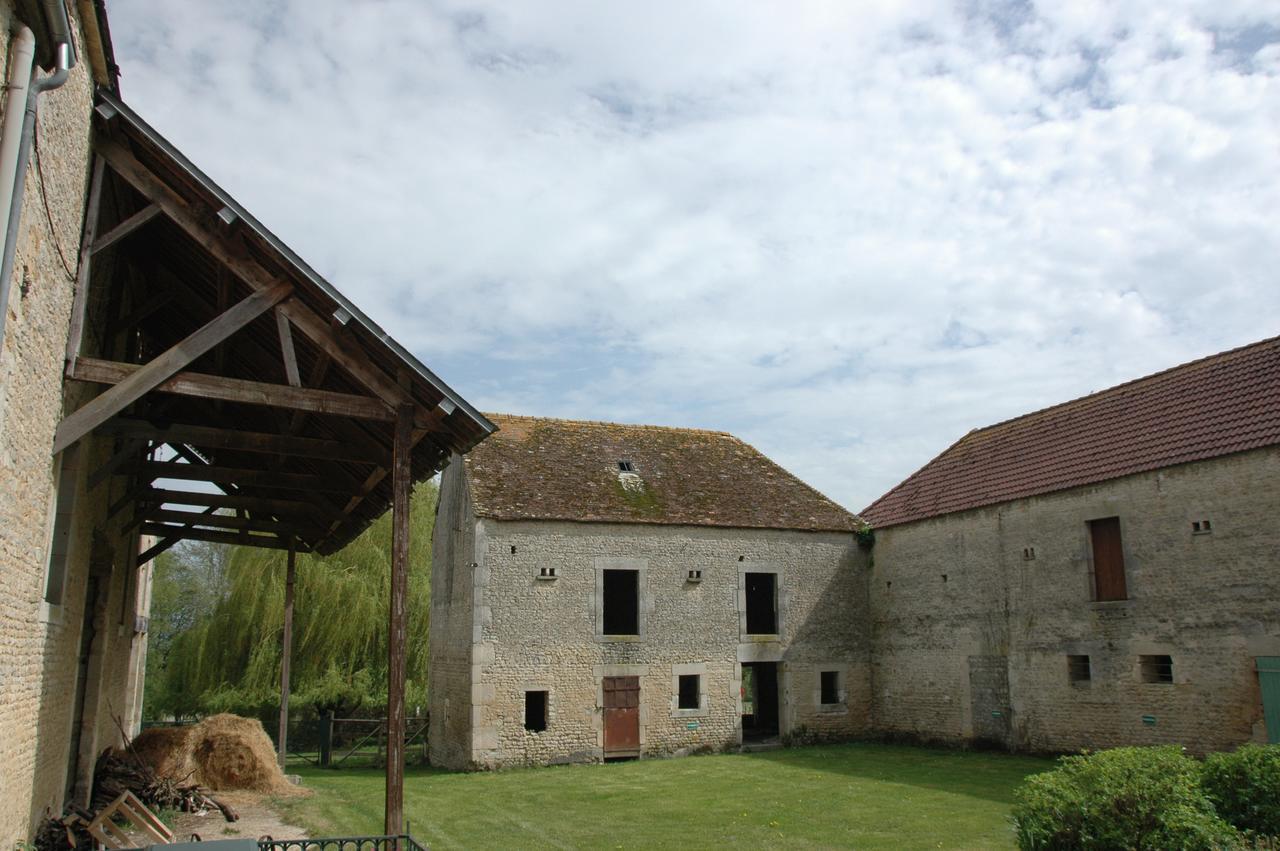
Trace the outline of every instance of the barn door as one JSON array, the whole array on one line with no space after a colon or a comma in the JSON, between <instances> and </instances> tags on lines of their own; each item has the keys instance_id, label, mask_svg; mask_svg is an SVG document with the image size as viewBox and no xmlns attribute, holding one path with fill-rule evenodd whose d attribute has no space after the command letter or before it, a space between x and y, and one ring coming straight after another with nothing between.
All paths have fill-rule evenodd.
<instances>
[{"instance_id":1,"label":"barn door","mask_svg":"<svg viewBox=\"0 0 1280 851\"><path fill-rule=\"evenodd\" d=\"M639 701L640 689L638 676L608 677L603 678L604 758L635 757L640 754L639 729Z\"/></svg>"},{"instance_id":2,"label":"barn door","mask_svg":"<svg viewBox=\"0 0 1280 851\"><path fill-rule=\"evenodd\" d=\"M1265 724L1269 743L1280 743L1280 657L1257 657L1256 661L1263 702Z\"/></svg>"}]
</instances>

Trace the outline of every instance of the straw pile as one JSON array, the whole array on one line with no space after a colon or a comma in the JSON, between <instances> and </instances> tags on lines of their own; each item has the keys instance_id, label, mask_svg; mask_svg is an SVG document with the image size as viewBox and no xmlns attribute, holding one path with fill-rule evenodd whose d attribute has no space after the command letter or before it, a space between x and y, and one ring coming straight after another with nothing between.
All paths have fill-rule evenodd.
<instances>
[{"instance_id":1,"label":"straw pile","mask_svg":"<svg viewBox=\"0 0 1280 851\"><path fill-rule=\"evenodd\" d=\"M195 726L180 728L152 728L142 732L133 742L133 750L159 776L191 782L212 790L243 790L278 793L291 791L294 787L285 778L276 761L276 752L260 721L229 714L212 715Z\"/></svg>"}]
</instances>

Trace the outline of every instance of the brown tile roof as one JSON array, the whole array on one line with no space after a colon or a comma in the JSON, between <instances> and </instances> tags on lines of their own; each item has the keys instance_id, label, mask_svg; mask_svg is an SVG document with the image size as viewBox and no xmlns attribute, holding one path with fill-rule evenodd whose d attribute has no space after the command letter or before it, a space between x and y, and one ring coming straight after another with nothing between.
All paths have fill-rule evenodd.
<instances>
[{"instance_id":1,"label":"brown tile roof","mask_svg":"<svg viewBox=\"0 0 1280 851\"><path fill-rule=\"evenodd\" d=\"M944 452L860 513L872 526L885 527L1088 484L1178 464L1280 444L1280 336L1189 363L967 434Z\"/></svg>"},{"instance_id":2,"label":"brown tile roof","mask_svg":"<svg viewBox=\"0 0 1280 851\"><path fill-rule=\"evenodd\" d=\"M465 457L478 516L504 520L558 520L806 530L850 530L859 524L854 516L730 434L712 431L492 414L488 416L500 429ZM638 490L624 487L618 462L630 461L643 487Z\"/></svg>"}]
</instances>

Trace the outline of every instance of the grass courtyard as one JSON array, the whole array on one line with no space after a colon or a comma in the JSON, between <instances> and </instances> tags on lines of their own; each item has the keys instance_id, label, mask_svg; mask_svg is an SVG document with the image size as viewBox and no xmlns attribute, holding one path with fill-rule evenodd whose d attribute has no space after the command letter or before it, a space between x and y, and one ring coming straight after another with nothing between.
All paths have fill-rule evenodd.
<instances>
[{"instance_id":1,"label":"grass courtyard","mask_svg":"<svg viewBox=\"0 0 1280 851\"><path fill-rule=\"evenodd\" d=\"M405 811L415 838L435 848L606 848L815 847L988 849L1013 847L1008 818L1014 789L1026 775L1050 769L1052 761L1031 757L862 743L789 749L768 752L477 773L455 773L413 768L406 775ZM298 768L314 797L281 801L284 816L321 836L382 833L383 789L381 771Z\"/></svg>"}]
</instances>

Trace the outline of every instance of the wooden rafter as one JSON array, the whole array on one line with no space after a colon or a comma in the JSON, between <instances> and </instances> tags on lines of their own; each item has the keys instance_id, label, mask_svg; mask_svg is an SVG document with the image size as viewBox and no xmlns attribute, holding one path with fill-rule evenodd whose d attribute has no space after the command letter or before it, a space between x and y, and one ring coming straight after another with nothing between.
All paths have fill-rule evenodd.
<instances>
[{"instance_id":1,"label":"wooden rafter","mask_svg":"<svg viewBox=\"0 0 1280 851\"><path fill-rule=\"evenodd\" d=\"M390 421L393 415L390 409L378 400L363 396L238 379L191 372L179 372L156 384L153 391L204 398L381 421ZM136 365L81 357L77 359L68 377L75 380L111 384L121 383L142 367Z\"/></svg>"},{"instance_id":2,"label":"wooden rafter","mask_svg":"<svg viewBox=\"0 0 1280 851\"><path fill-rule=\"evenodd\" d=\"M300 473L287 473L257 469L237 468L218 465L149 461L138 465L137 469L144 479L154 480L160 478L218 483L223 482L233 482L240 485L285 490L349 494L352 488L332 481L328 476Z\"/></svg>"},{"instance_id":3,"label":"wooden rafter","mask_svg":"<svg viewBox=\"0 0 1280 851\"><path fill-rule=\"evenodd\" d=\"M97 429L101 433L148 439L158 442L178 442L209 449L222 449L275 455L294 456L324 460L377 465L387 463L380 453L344 441L284 435L178 423L159 426L140 420L117 417Z\"/></svg>"},{"instance_id":4,"label":"wooden rafter","mask_svg":"<svg viewBox=\"0 0 1280 851\"><path fill-rule=\"evenodd\" d=\"M268 288L258 290L149 362L62 420L55 433L53 450L55 454L75 443L99 425L172 376L193 360L206 352L292 293L292 284L280 282Z\"/></svg>"},{"instance_id":5,"label":"wooden rafter","mask_svg":"<svg viewBox=\"0 0 1280 851\"><path fill-rule=\"evenodd\" d=\"M276 549L288 549L288 543L276 535L245 534L174 526L147 522L142 525L141 530L142 534L164 538L172 536L215 543L235 545L244 545ZM299 551L310 551L299 545Z\"/></svg>"},{"instance_id":6,"label":"wooden rafter","mask_svg":"<svg viewBox=\"0 0 1280 851\"><path fill-rule=\"evenodd\" d=\"M156 204L152 203L130 216L97 239L92 242L91 254L96 254L125 238L146 224L162 212Z\"/></svg>"},{"instance_id":7,"label":"wooden rafter","mask_svg":"<svg viewBox=\"0 0 1280 851\"><path fill-rule=\"evenodd\" d=\"M90 251L95 235L98 222L102 187L106 168L105 160L98 155L94 161L94 166L87 203L86 216L82 237L65 358L68 366L73 362L80 350L88 301L88 289L90 281Z\"/></svg>"},{"instance_id":8,"label":"wooden rafter","mask_svg":"<svg viewBox=\"0 0 1280 851\"><path fill-rule=\"evenodd\" d=\"M307 516L314 508L310 503L289 499L229 494L200 493L157 488L146 486L136 498L138 502L145 504L202 506L268 513L277 516Z\"/></svg>"},{"instance_id":9,"label":"wooden rafter","mask_svg":"<svg viewBox=\"0 0 1280 851\"><path fill-rule=\"evenodd\" d=\"M304 523L274 520L252 519L238 516L214 513L177 511L172 509L149 509L144 514L146 521L186 524L195 527L212 527L237 530L272 533L293 533L306 527Z\"/></svg>"}]
</instances>

